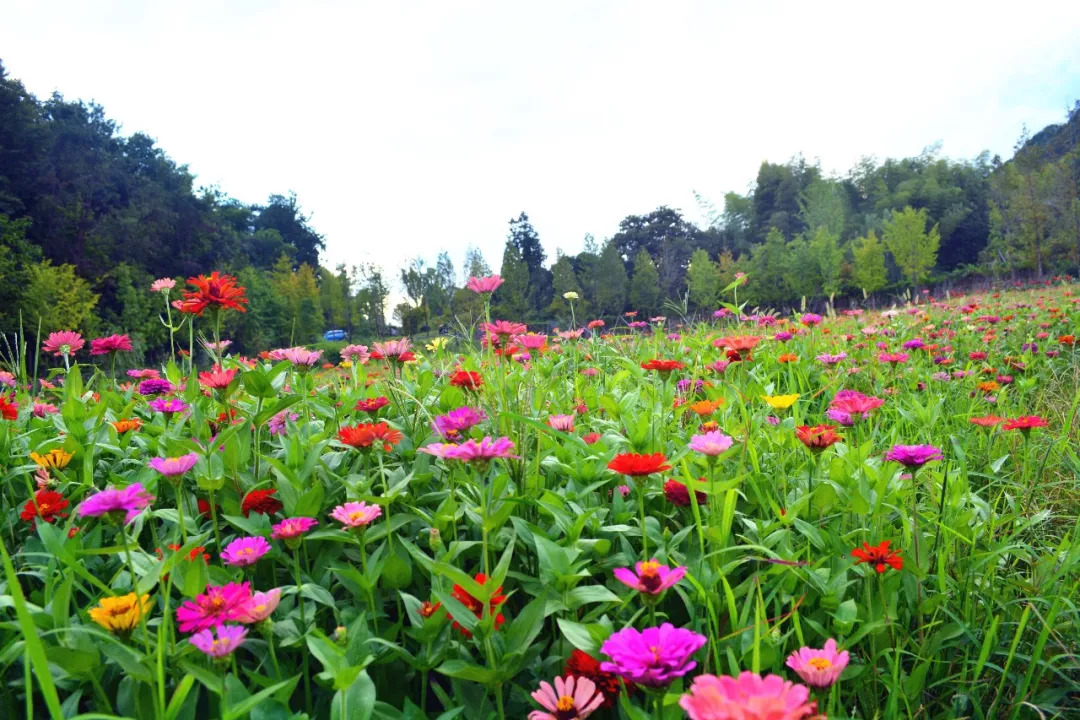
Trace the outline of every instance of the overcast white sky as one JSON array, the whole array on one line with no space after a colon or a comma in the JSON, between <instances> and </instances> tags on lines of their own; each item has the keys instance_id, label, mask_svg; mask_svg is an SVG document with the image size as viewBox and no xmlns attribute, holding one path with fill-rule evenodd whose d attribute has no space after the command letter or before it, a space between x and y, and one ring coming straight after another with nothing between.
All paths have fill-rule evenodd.
<instances>
[{"instance_id":1,"label":"overcast white sky","mask_svg":"<svg viewBox=\"0 0 1080 720\"><path fill-rule=\"evenodd\" d=\"M799 151L831 170L845 171L862 155L905 157L938 140L950 157L970 157L985 149L1007 156L1024 123L1034 130L1063 119L1065 108L1080 96L1080 2L970 3L950 2L558 2L330 2L0 0L0 59L35 93L97 100L127 133L144 131L206 183L250 203L293 189L328 243L323 264L375 262L392 271L410 257L448 249L459 270L467 244L477 245L497 272L509 219L526 210L552 259L557 247L576 254L586 233L608 238L624 216L668 204L700 220L692 190L719 202L725 190L745 190L763 159L782 162Z\"/></svg>"}]
</instances>

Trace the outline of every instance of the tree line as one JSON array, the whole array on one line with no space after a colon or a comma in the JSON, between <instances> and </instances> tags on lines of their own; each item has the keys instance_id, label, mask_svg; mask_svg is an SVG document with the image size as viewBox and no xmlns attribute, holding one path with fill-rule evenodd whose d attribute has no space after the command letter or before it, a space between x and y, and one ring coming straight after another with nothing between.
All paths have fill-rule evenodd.
<instances>
[{"instance_id":1,"label":"tree line","mask_svg":"<svg viewBox=\"0 0 1080 720\"><path fill-rule=\"evenodd\" d=\"M975 277L1003 279L1075 272L1080 263L1080 102L1064 122L1022 137L1009 160L983 154L971 160L949 160L935 146L910 159L862 160L844 175L829 176L800 156L783 163L763 162L749 191L727 193L719 204L697 197L704 224L691 223L680 210L666 207L625 218L611 237L601 240L586 235L581 252L549 258L526 212L511 219L501 263L490 266L478 250L470 247L459 272L445 251L432 261L417 257L393 276L375 266L325 268L318 261L325 244L294 194L274 194L261 204L242 203L213 187L199 189L187 167L176 163L144 133L124 136L100 105L53 96L40 101L0 66L0 277L0 331L35 328L130 333L140 356L157 357L168 347L168 329L160 322L161 300L146 291L155 277L179 278L216 268L236 275L251 299L249 312L232 314L222 333L244 351L318 341L324 329L340 328L359 341L392 332L385 319L389 298L398 292L405 298L391 313L400 331L411 334L476 321L484 311L481 299L463 287L468 277L499 273L506 281L493 296L493 313L503 318L567 323L572 292L577 317L615 317L633 309L646 317L673 311L710 313L738 272L750 276L739 295L753 306L780 308L902 292L921 284Z\"/></svg>"}]
</instances>

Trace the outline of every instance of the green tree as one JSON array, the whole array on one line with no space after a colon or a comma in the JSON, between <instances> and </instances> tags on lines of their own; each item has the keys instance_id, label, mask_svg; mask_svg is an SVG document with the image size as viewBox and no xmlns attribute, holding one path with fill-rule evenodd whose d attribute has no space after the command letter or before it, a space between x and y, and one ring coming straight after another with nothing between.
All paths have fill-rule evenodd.
<instances>
[{"instance_id":1,"label":"green tree","mask_svg":"<svg viewBox=\"0 0 1080 720\"><path fill-rule=\"evenodd\" d=\"M504 282L496 291L492 299L497 314L504 319L521 320L525 318L529 309L529 273L528 268L522 260L520 252L513 240L508 240L505 247L500 274Z\"/></svg>"},{"instance_id":2,"label":"green tree","mask_svg":"<svg viewBox=\"0 0 1080 720\"><path fill-rule=\"evenodd\" d=\"M76 274L74 266L69 264L54 266L48 259L27 267L27 281L20 303L24 319L28 326L36 326L39 316L43 333L67 329L93 331L96 321L94 313L100 295L93 292L88 282Z\"/></svg>"},{"instance_id":3,"label":"green tree","mask_svg":"<svg viewBox=\"0 0 1080 720\"><path fill-rule=\"evenodd\" d=\"M858 287L863 290L864 295L869 295L885 287L887 283L887 271L885 261L885 249L875 232L871 230L866 236L858 238L852 243L853 265L853 280Z\"/></svg>"},{"instance_id":4,"label":"green tree","mask_svg":"<svg viewBox=\"0 0 1080 720\"><path fill-rule=\"evenodd\" d=\"M587 302L577 278L571 258L557 252L557 259L552 268L554 291L552 301L549 307L550 312L569 318L569 302L564 298L564 294L568 292L576 293L580 299L575 300L575 312L582 317L587 314Z\"/></svg>"},{"instance_id":5,"label":"green tree","mask_svg":"<svg viewBox=\"0 0 1080 720\"><path fill-rule=\"evenodd\" d=\"M687 281L690 305L700 311L714 310L718 302L720 287L720 276L716 264L712 262L707 251L703 249L697 249L692 253L687 273Z\"/></svg>"},{"instance_id":6,"label":"green tree","mask_svg":"<svg viewBox=\"0 0 1080 720\"><path fill-rule=\"evenodd\" d=\"M39 248L27 240L26 233L31 224L28 218L13 220L4 215L0 214L0 293L0 332L17 327L20 299L29 281L30 268L41 260L41 253Z\"/></svg>"},{"instance_id":7,"label":"green tree","mask_svg":"<svg viewBox=\"0 0 1080 720\"><path fill-rule=\"evenodd\" d=\"M909 284L914 286L926 278L929 272L936 264L940 238L939 230L935 223L928 234L926 230L927 212L925 208L917 211L909 206L900 211L893 211L891 218L885 224L883 230L883 241Z\"/></svg>"},{"instance_id":8,"label":"green tree","mask_svg":"<svg viewBox=\"0 0 1080 720\"><path fill-rule=\"evenodd\" d=\"M628 278L623 260L616 246L612 241L608 241L601 252L596 265L596 285L595 296L596 310L598 314L621 313L626 307Z\"/></svg>"},{"instance_id":9,"label":"green tree","mask_svg":"<svg viewBox=\"0 0 1080 720\"><path fill-rule=\"evenodd\" d=\"M840 246L839 239L839 234L831 230L825 225L817 226L816 233L810 242L810 246L814 254L821 277L822 289L832 303L836 293L841 290L841 274L844 258L844 253Z\"/></svg>"},{"instance_id":10,"label":"green tree","mask_svg":"<svg viewBox=\"0 0 1080 720\"><path fill-rule=\"evenodd\" d=\"M630 302L633 308L648 315L655 315L660 306L662 295L662 291L660 287L660 277L656 266L646 248L641 248L635 259L632 279L630 285Z\"/></svg>"},{"instance_id":11,"label":"green tree","mask_svg":"<svg viewBox=\"0 0 1080 720\"><path fill-rule=\"evenodd\" d=\"M769 230L764 241L753 248L749 264L750 281L744 286L747 299L752 305L763 306L777 306L791 301L793 294L788 281L788 265L787 261L788 249L783 232L775 227Z\"/></svg>"}]
</instances>

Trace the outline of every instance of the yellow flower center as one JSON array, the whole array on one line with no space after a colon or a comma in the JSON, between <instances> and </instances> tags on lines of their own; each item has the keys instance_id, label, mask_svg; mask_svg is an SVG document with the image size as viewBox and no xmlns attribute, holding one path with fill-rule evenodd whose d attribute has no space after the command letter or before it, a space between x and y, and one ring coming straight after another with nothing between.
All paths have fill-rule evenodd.
<instances>
[{"instance_id":1,"label":"yellow flower center","mask_svg":"<svg viewBox=\"0 0 1080 720\"><path fill-rule=\"evenodd\" d=\"M825 670L832 667L833 663L827 659L822 657L814 657L809 660L808 664L817 670Z\"/></svg>"},{"instance_id":2,"label":"yellow flower center","mask_svg":"<svg viewBox=\"0 0 1080 720\"><path fill-rule=\"evenodd\" d=\"M363 513L359 511L356 511L349 513L348 517L352 521L359 521L363 518Z\"/></svg>"},{"instance_id":3,"label":"yellow flower center","mask_svg":"<svg viewBox=\"0 0 1080 720\"><path fill-rule=\"evenodd\" d=\"M574 709L574 701L571 696L563 695L558 699L556 707L558 711L566 712Z\"/></svg>"},{"instance_id":4,"label":"yellow flower center","mask_svg":"<svg viewBox=\"0 0 1080 720\"><path fill-rule=\"evenodd\" d=\"M658 573L659 563L653 562L645 562L641 564L640 577L655 577Z\"/></svg>"}]
</instances>

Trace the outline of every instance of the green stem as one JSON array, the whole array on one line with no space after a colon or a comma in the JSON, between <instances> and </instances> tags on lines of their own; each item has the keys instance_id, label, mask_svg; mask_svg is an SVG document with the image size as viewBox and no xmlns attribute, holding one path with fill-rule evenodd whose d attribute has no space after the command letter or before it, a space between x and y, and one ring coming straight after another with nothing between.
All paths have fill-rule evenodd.
<instances>
[{"instance_id":1,"label":"green stem","mask_svg":"<svg viewBox=\"0 0 1080 720\"><path fill-rule=\"evenodd\" d=\"M122 524L118 530L122 539L124 549L128 568L131 578L132 591L135 595L135 602L139 610L138 616L141 636L146 656L150 655L149 639L147 634L145 613L142 612L141 599L139 592L137 577L131 555L130 546L125 528Z\"/></svg>"},{"instance_id":2,"label":"green stem","mask_svg":"<svg viewBox=\"0 0 1080 720\"><path fill-rule=\"evenodd\" d=\"M182 483L182 476L173 483L175 495L179 526L181 534L182 545L187 545L187 539L186 526L184 516L184 511L182 493L181 487ZM220 542L219 544L219 552L220 550Z\"/></svg>"},{"instance_id":3,"label":"green stem","mask_svg":"<svg viewBox=\"0 0 1080 720\"><path fill-rule=\"evenodd\" d=\"M306 637L308 628L307 626L305 605L302 594L302 586L299 555L299 546L294 551L294 569L297 588L297 600L299 605L302 629L302 636ZM301 651L303 662L303 667L305 698L305 709L310 716L312 704L311 699L310 677L308 671L308 659L309 653L302 646Z\"/></svg>"},{"instance_id":4,"label":"green stem","mask_svg":"<svg viewBox=\"0 0 1080 720\"><path fill-rule=\"evenodd\" d=\"M639 480L635 480L638 490L639 519L643 548L643 561L649 561L648 543L646 527L645 510L645 495L644 482Z\"/></svg>"},{"instance_id":5,"label":"green stem","mask_svg":"<svg viewBox=\"0 0 1080 720\"><path fill-rule=\"evenodd\" d=\"M220 705L222 720L226 719L228 712L227 693L226 689L227 687L226 683L228 672L224 669L222 673L221 700Z\"/></svg>"}]
</instances>

